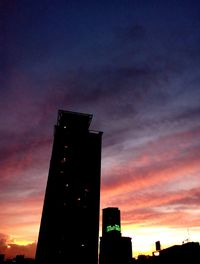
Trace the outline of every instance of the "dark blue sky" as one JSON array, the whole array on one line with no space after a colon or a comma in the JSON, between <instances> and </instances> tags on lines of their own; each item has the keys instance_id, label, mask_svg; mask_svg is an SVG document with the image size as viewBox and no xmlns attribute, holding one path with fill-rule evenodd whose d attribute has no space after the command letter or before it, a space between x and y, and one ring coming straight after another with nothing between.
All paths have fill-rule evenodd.
<instances>
[{"instance_id":1,"label":"dark blue sky","mask_svg":"<svg viewBox=\"0 0 200 264\"><path fill-rule=\"evenodd\" d=\"M19 244L21 240L30 243L37 239L40 217L47 177L52 144L53 127L56 122L58 109L70 110L94 114L91 129L103 130L102 171L102 185L101 208L108 206L119 206L122 212L124 229L127 234L136 236L136 249L140 245L137 237L144 237L145 233L136 233L143 228L159 228L165 226L178 229L190 225L194 230L190 233L200 235L199 219L197 210L199 203L200 144L199 139L200 129L200 1L153 1L64 1L2 0L1 4L0 65L0 105L1 109L0 120L0 199L2 203L0 231L6 243ZM16 214L17 210L23 210L23 217ZM174 243L173 239L168 239L165 243ZM143 251L150 250L148 246ZM192 203L193 208L188 211Z\"/></svg>"}]
</instances>

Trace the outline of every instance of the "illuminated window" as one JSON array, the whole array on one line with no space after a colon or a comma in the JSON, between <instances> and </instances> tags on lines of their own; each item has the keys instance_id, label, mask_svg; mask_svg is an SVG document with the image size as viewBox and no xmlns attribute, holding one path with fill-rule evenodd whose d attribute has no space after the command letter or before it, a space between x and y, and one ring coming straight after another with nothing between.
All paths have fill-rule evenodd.
<instances>
[{"instance_id":1,"label":"illuminated window","mask_svg":"<svg viewBox=\"0 0 200 264\"><path fill-rule=\"evenodd\" d=\"M65 156L61 161L61 163L65 163L67 160Z\"/></svg>"}]
</instances>

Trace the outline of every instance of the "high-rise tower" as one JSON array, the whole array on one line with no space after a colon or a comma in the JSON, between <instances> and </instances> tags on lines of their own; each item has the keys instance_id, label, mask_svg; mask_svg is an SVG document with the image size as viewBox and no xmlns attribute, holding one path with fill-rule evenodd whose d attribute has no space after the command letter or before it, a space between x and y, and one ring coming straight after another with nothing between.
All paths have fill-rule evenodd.
<instances>
[{"instance_id":1,"label":"high-rise tower","mask_svg":"<svg viewBox=\"0 0 200 264\"><path fill-rule=\"evenodd\" d=\"M103 216L102 227L102 236L105 237L121 237L121 226L120 215L120 211L118 208L114 207L103 208L103 213L102 218Z\"/></svg>"},{"instance_id":2,"label":"high-rise tower","mask_svg":"<svg viewBox=\"0 0 200 264\"><path fill-rule=\"evenodd\" d=\"M114 207L109 207L104 209L103 210L102 235L102 236L100 240L100 259L99 263L102 264L131 264L132 262L132 247L131 238L121 236L121 230L120 211L118 208Z\"/></svg>"},{"instance_id":3,"label":"high-rise tower","mask_svg":"<svg viewBox=\"0 0 200 264\"><path fill-rule=\"evenodd\" d=\"M98 258L99 211L100 201L100 181L101 159L101 150L102 132L98 131L90 131L89 128L93 115L59 110L57 124L55 127L54 140L45 197L43 209L36 255L36 260L38 264L69 263L77 264L82 263L97 264Z\"/></svg>"}]
</instances>

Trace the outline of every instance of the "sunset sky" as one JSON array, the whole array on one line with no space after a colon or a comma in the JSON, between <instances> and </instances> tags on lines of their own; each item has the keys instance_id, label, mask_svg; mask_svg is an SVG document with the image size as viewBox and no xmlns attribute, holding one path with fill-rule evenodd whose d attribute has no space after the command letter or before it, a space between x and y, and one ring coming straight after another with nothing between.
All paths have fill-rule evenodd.
<instances>
[{"instance_id":1,"label":"sunset sky","mask_svg":"<svg viewBox=\"0 0 200 264\"><path fill-rule=\"evenodd\" d=\"M9 257L19 254L33 257L35 252L48 173L53 139L53 130L57 120L58 109L94 114L90 129L103 131L101 191L101 210L106 207L117 207L121 210L122 235L132 237L133 255L148 254L155 250L154 242L160 239L162 248L181 243L186 239L200 243L200 14L200 1L196 0L103 0L99 1L63 0L2 0L0 11L1 22L0 43L0 201L0 253L5 253Z\"/></svg>"}]
</instances>

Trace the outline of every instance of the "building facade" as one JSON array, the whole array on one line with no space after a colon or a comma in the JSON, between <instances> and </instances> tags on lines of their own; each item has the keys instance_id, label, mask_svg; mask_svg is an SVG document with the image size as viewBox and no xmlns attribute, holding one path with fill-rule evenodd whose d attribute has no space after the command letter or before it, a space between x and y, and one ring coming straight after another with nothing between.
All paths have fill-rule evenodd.
<instances>
[{"instance_id":1,"label":"building facade","mask_svg":"<svg viewBox=\"0 0 200 264\"><path fill-rule=\"evenodd\" d=\"M100 184L101 162L101 154L102 132L88 130L92 119L92 115L67 111L59 110L57 124L55 127L54 138L48 178L42 215L37 248L36 253L36 260L38 264L67 263L79 264L80 263L97 264L98 260L99 213L100 201Z\"/></svg>"}]
</instances>

